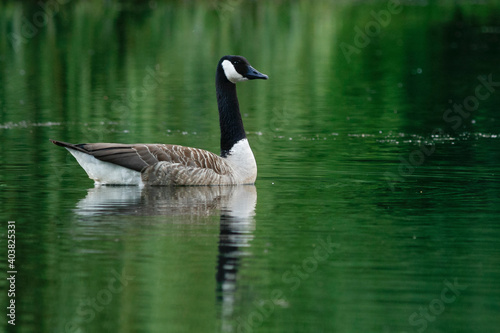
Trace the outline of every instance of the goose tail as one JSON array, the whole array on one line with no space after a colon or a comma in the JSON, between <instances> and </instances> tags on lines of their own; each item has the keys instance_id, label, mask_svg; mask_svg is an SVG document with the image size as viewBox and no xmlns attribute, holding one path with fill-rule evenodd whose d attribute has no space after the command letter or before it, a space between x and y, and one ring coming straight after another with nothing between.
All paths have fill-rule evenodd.
<instances>
[{"instance_id":1,"label":"goose tail","mask_svg":"<svg viewBox=\"0 0 500 333\"><path fill-rule=\"evenodd\" d=\"M88 154L90 152L82 147L86 144L73 144L61 141L50 139L49 139L52 143L58 146L75 150Z\"/></svg>"}]
</instances>

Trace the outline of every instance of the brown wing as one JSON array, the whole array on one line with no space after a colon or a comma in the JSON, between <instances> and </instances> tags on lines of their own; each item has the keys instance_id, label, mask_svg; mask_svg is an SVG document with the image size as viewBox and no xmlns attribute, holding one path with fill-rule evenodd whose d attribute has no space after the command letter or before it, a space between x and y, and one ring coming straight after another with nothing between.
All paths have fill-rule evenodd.
<instances>
[{"instance_id":1,"label":"brown wing","mask_svg":"<svg viewBox=\"0 0 500 333\"><path fill-rule=\"evenodd\" d=\"M73 144L54 140L50 140L56 145L76 150L93 156L100 160L118 165L141 172L146 168L160 162L166 162L183 165L187 167L202 168L206 168L211 169L217 173L222 174L226 173L223 167L224 163L220 163L221 157L211 152L200 149L187 147L176 145L154 144L128 144L106 143Z\"/></svg>"}]
</instances>

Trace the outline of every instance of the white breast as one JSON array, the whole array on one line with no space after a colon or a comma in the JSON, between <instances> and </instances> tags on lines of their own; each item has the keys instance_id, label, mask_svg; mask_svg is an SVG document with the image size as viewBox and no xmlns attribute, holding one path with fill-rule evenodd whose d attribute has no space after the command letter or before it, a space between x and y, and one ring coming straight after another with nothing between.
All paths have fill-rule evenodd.
<instances>
[{"instance_id":1,"label":"white breast","mask_svg":"<svg viewBox=\"0 0 500 333\"><path fill-rule=\"evenodd\" d=\"M256 179L257 175L257 167L256 162L254 156L247 139L246 138L237 142L231 149L227 157L228 164L230 164L234 171L234 177L237 181L238 184L247 184L254 183Z\"/></svg>"}]
</instances>

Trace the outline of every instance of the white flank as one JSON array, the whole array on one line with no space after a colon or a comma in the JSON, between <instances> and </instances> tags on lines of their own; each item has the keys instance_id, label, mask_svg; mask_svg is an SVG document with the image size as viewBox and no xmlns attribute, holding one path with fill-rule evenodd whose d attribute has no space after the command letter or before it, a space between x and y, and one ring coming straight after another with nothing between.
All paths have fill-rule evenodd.
<instances>
[{"instance_id":1,"label":"white flank","mask_svg":"<svg viewBox=\"0 0 500 333\"><path fill-rule=\"evenodd\" d=\"M143 185L141 177L141 173L112 163L101 161L91 155L75 150L68 148L66 148L76 159L81 166L86 172L88 174L89 178L94 180L96 185L103 185L107 184L112 185Z\"/></svg>"},{"instance_id":2,"label":"white flank","mask_svg":"<svg viewBox=\"0 0 500 333\"><path fill-rule=\"evenodd\" d=\"M234 144L229 153L227 157L227 161L233 168L234 172L234 176L238 184L254 184L257 174L257 167L256 162L254 156L247 139L246 138L241 140Z\"/></svg>"},{"instance_id":3,"label":"white flank","mask_svg":"<svg viewBox=\"0 0 500 333\"><path fill-rule=\"evenodd\" d=\"M244 76L237 72L233 64L228 60L224 60L222 63L222 66L225 74L227 78L230 82L235 83L248 80L248 78L244 77Z\"/></svg>"}]
</instances>

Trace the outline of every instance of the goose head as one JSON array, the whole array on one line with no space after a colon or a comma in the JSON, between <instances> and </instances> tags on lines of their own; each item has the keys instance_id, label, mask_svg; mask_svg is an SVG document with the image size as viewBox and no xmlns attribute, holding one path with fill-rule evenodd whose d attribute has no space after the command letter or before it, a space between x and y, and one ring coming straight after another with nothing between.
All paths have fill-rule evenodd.
<instances>
[{"instance_id":1,"label":"goose head","mask_svg":"<svg viewBox=\"0 0 500 333\"><path fill-rule=\"evenodd\" d=\"M252 67L245 57L239 56L229 55L222 57L219 63L218 70L223 72L226 79L230 82L234 84L238 82L249 80L258 79L262 79L267 80L268 76L258 71Z\"/></svg>"}]
</instances>

